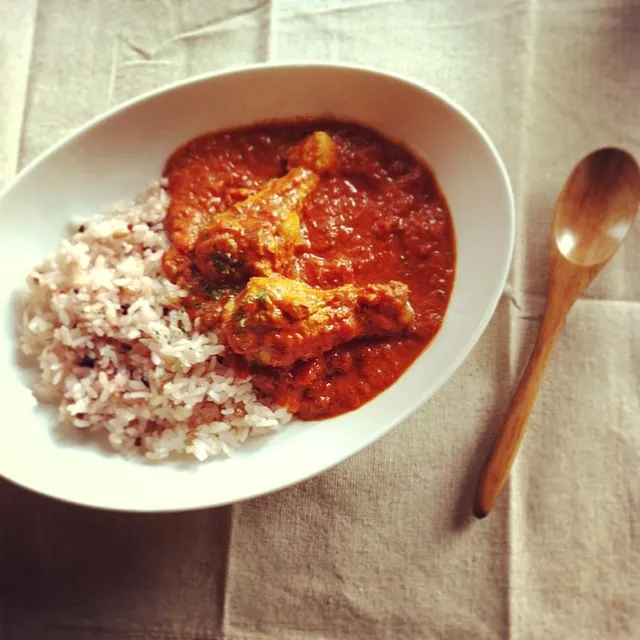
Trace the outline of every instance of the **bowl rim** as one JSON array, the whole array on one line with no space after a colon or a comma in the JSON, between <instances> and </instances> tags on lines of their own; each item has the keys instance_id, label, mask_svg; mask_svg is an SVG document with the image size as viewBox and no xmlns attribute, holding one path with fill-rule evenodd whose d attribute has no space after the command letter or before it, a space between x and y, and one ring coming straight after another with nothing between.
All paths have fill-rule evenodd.
<instances>
[{"instance_id":1,"label":"bowl rim","mask_svg":"<svg viewBox=\"0 0 640 640\"><path fill-rule=\"evenodd\" d=\"M18 481L6 476L0 468L0 477L13 484L58 501L109 511L132 513L165 513L193 511L238 503L265 495L296 485L336 466L370 446L399 425L436 394L467 358L486 329L497 308L505 287L512 263L515 244L516 211L514 193L504 162L492 140L477 119L464 108L440 90L406 75L365 65L319 60L293 60L230 66L221 70L194 75L153 89L109 108L72 130L29 162L0 189L0 202L15 185L24 179L38 166L61 149L94 127L135 105L190 85L205 83L225 77L265 70L279 70L296 69L350 71L401 82L431 96L466 121L483 142L495 164L507 203L508 245L501 266L501 276L495 283L484 315L467 341L460 350L458 357L448 363L432 385L427 396L417 397L402 408L391 422L362 441L357 447L335 457L331 463L287 481L280 483L274 487L258 488L238 498L177 507L138 509L102 505L99 500L92 502L70 499L29 482Z\"/></svg>"}]
</instances>

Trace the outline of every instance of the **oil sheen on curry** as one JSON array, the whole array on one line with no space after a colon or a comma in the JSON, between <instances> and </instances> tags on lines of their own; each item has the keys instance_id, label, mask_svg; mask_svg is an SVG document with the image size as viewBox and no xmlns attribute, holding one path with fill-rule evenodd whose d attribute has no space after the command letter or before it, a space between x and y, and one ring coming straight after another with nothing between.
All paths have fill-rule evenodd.
<instances>
[{"instance_id":1,"label":"oil sheen on curry","mask_svg":"<svg viewBox=\"0 0 640 640\"><path fill-rule=\"evenodd\" d=\"M201 331L216 331L231 349L226 361L241 375L250 374L257 390L272 404L285 407L302 419L315 419L338 415L361 406L396 381L427 346L441 326L452 289L455 265L454 233L447 205L430 170L402 148L361 126L329 120L273 123L201 136L178 149L168 160L165 171L171 202L165 224L172 245L163 258L167 277L190 292L184 303Z\"/></svg>"}]
</instances>

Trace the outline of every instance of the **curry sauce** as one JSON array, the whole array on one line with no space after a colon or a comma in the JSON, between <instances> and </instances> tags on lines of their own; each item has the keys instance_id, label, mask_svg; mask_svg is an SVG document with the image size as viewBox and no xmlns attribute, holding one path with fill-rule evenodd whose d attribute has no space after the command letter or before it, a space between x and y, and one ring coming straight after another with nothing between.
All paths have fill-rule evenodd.
<instances>
[{"instance_id":1,"label":"curry sauce","mask_svg":"<svg viewBox=\"0 0 640 640\"><path fill-rule=\"evenodd\" d=\"M289 242L286 228L272 241L287 250L286 258L267 266L275 273L322 290L337 290L344 285L363 287L388 283L408 285L408 299L414 315L410 326L391 335L357 338L286 366L270 366L245 354L228 356L227 361L241 375L251 374L255 387L273 404L286 407L302 419L324 418L355 409L391 385L424 350L440 328L452 290L456 260L453 227L447 204L430 169L402 148L360 125L330 121L302 121L273 123L210 134L194 139L173 153L164 168L171 200L165 224L172 245L163 258L167 277L190 292L184 303L200 330L218 331L224 308L236 299L253 274L247 273L231 252L203 253L202 235L211 234L205 241L216 243L215 222L228 217L227 228L234 223L231 213L259 198L263 188L297 172L301 183L303 169L291 169L306 162L304 141L316 132L324 132L331 139L333 157L308 180L309 188L292 204L299 222L297 243ZM274 208L282 200L279 196L273 198ZM205 261L213 254L210 270Z\"/></svg>"}]
</instances>

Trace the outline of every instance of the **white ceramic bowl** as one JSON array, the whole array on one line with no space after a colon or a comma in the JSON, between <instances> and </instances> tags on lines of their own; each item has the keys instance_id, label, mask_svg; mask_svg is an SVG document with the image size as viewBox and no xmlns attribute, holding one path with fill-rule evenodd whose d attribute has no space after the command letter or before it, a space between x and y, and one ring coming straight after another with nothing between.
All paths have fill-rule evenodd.
<instances>
[{"instance_id":1,"label":"white ceramic bowl","mask_svg":"<svg viewBox=\"0 0 640 640\"><path fill-rule=\"evenodd\" d=\"M494 311L504 285L510 263L514 234L514 205L507 174L493 144L472 117L441 94L409 80L367 69L340 65L302 64L250 67L188 80L146 95L114 109L83 127L31 163L0 197L0 408L0 474L9 480L46 495L81 504L110 509L138 511L183 510L224 504L267 493L303 480L342 461L381 437L421 405L449 378L474 346ZM19 366L16 346L17 298L29 269L58 246L70 217L88 215L122 199L132 197L160 174L169 152L190 138L209 131L270 119L328 115L360 122L409 147L433 168L452 211L458 252L457 273L450 303L442 328L431 345L398 382L359 410L322 422L294 423L280 433L246 446L229 459L191 465L127 460L85 443L62 442L55 436L50 414L35 405L29 386L29 375Z\"/></svg>"}]
</instances>

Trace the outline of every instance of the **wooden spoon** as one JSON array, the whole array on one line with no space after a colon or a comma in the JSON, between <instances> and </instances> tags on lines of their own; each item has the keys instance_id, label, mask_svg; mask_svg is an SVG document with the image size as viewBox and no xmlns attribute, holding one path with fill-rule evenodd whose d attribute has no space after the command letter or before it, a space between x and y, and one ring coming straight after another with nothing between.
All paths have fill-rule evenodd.
<instances>
[{"instance_id":1,"label":"wooden spoon","mask_svg":"<svg viewBox=\"0 0 640 640\"><path fill-rule=\"evenodd\" d=\"M569 310L583 291L615 254L633 225L640 201L640 171L634 159L626 152L613 148L603 148L592 153L581 160L571 173L558 199L551 235L547 297L545 309L536 343L478 484L473 509L478 518L486 517L494 505L505 483L519 446L556 338Z\"/></svg>"}]
</instances>

